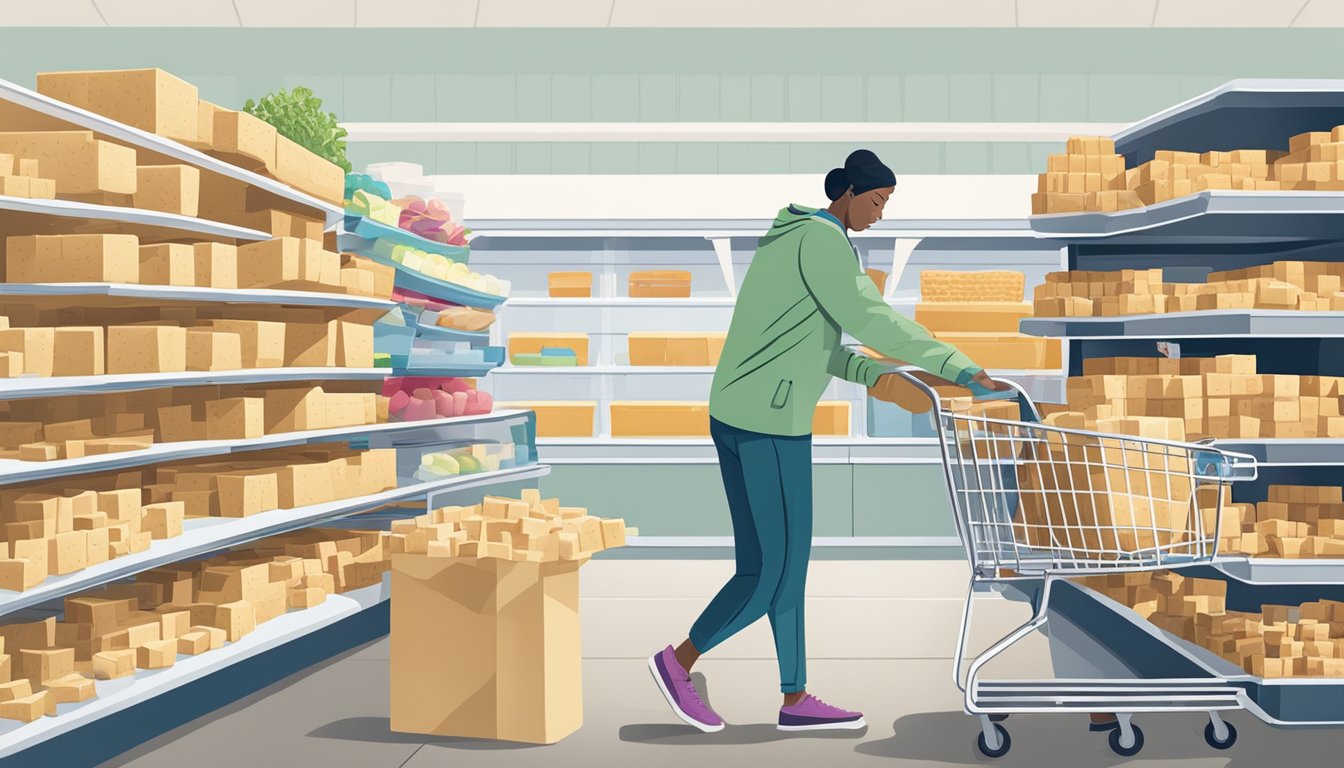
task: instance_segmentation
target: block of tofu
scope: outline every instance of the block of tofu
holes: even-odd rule
[[[248,113],[220,108],[214,112],[213,135],[213,154],[222,155],[231,162],[253,169],[274,167],[278,133],[273,126]]]
[[[97,565],[106,562],[110,556],[110,539],[109,530],[105,527],[82,531],[85,535],[86,557],[86,567]]]
[[[217,627],[206,625],[194,625],[188,629],[191,632],[203,632],[209,637],[209,649],[214,650],[223,647],[227,639],[226,632],[222,629]]]
[[[919,274],[921,299],[928,302],[1022,302],[1025,294],[1025,273],[1009,271],[969,271],[923,270]]]
[[[47,691],[43,690],[38,692],[4,701],[0,701],[0,718],[14,720],[25,723],[31,723],[46,714],[49,708],[49,699],[50,695]]]
[[[812,429],[814,435],[821,436],[844,436],[849,435],[851,422],[851,403],[847,401],[824,401],[818,403],[815,409]]]
[[[14,677],[27,679],[35,689],[48,681],[64,677],[74,673],[75,651],[71,648],[20,648],[12,656],[14,660]]]
[[[193,166],[175,164],[169,165],[141,166],[137,167],[137,189],[133,199],[133,205],[138,208],[194,217],[198,216],[200,188],[200,171]]]
[[[92,655],[92,669],[95,679],[102,680],[117,679],[135,674],[137,650],[127,649],[98,651]]]
[[[31,695],[34,689],[31,684],[25,677],[20,679],[8,681],[0,684],[0,702],[13,700]]]
[[[48,569],[50,575],[63,575],[83,569],[88,565],[87,531],[71,531],[64,533],[60,533],[48,540]]]
[[[321,429],[327,427],[325,394],[321,387],[291,388],[269,390],[265,396],[265,428],[267,434],[285,432]]]
[[[111,374],[134,373],[178,372],[186,371],[186,330],[180,327],[164,325],[138,325],[134,326],[110,326],[107,330],[107,372]]]
[[[284,360],[286,365],[296,367],[330,367],[336,365],[337,345],[337,322],[323,320],[323,313],[319,311],[297,317],[284,324]]]
[[[211,642],[209,633],[201,630],[192,630],[182,634],[176,638],[177,645],[176,653],[186,655],[197,655],[209,651]]]
[[[240,338],[242,367],[247,368],[271,368],[284,366],[286,343],[286,324],[281,322],[250,320],[220,319],[212,321],[211,325],[214,330],[237,334]]]
[[[299,280],[301,241],[295,238],[284,237],[244,245],[237,248],[237,287],[242,288],[263,288],[274,287]]]
[[[172,638],[167,640],[152,640],[136,647],[136,667],[142,669],[161,669],[171,667],[175,663],[177,654],[177,640]]]
[[[249,439],[264,435],[264,397],[235,397],[212,401],[205,403],[206,427],[206,437],[210,440]]]
[[[23,372],[43,376],[52,376],[55,369],[54,351],[55,339],[55,328],[8,328],[0,331],[0,351],[22,353]]]
[[[218,243],[197,243],[192,246],[193,250],[195,285],[203,287],[208,287],[234,289],[238,287],[238,271],[237,246]]]
[[[55,704],[77,703],[91,699],[96,695],[95,680],[79,674],[72,674],[64,677],[48,681],[45,688],[53,698]]]
[[[341,168],[285,137],[277,133],[273,164],[268,164],[267,169],[275,178],[295,188],[324,200],[337,204],[342,202],[344,187],[344,173]]]
[[[611,412],[611,428],[613,437],[692,437],[707,436],[709,427],[708,404],[702,402],[649,401],[613,401],[610,406]]]
[[[336,357],[335,365],[342,367],[359,368],[371,368],[374,364],[374,331],[371,325],[345,320],[338,320],[334,322],[337,328]]]
[[[0,558],[0,589],[20,592],[34,587],[42,583],[48,574],[44,563],[24,558]]]
[[[9,544],[11,554],[14,559],[31,561],[35,564],[34,569],[46,574],[50,574],[49,561],[49,537],[21,540],[11,540]]]
[[[0,152],[38,160],[43,173],[46,177],[54,180],[61,195],[134,194],[136,190],[136,150],[96,138],[92,131],[47,131],[43,132],[0,132]]]
[[[273,472],[241,472],[221,474],[216,477],[219,489],[219,503],[221,516],[229,517],[242,517],[279,508],[277,475]]]
[[[1023,302],[922,302],[915,306],[915,321],[931,332],[993,332],[1016,333],[1021,319],[1032,316],[1032,304]]]
[[[160,69],[136,69],[130,70],[81,71],[37,73],[37,90],[43,94],[148,132],[184,142],[198,141],[198,92],[196,86]]]
[[[236,642],[255,630],[256,616],[255,611],[251,603],[242,600],[223,604],[216,607],[213,625],[223,629],[228,642]]]
[[[53,329],[53,376],[60,376],[102,375],[105,371],[104,329],[100,327],[67,326]]]
[[[188,371],[221,371],[242,369],[242,342],[240,334],[220,330],[195,328],[186,330],[186,363]]]
[[[325,601],[327,593],[320,587],[298,587],[289,589],[287,593],[287,607],[291,609],[306,609],[320,604]],[[443,542],[432,542],[436,544]]]
[[[146,284],[185,286],[196,286],[195,269],[195,253],[192,245],[176,243],[162,243],[164,244],[142,245],[139,249],[139,260],[140,282]]]
[[[145,505],[142,510],[141,528],[149,533],[153,539],[165,539],[182,535],[182,525],[185,515],[185,504],[180,501],[169,501]]]
[[[279,508],[288,509],[322,503],[331,500],[334,481],[332,475],[332,467],[325,463],[310,463],[306,464],[294,464],[279,468],[277,474]]]

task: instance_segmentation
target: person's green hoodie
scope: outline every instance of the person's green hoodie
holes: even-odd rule
[[[846,233],[832,216],[794,204],[780,211],[769,232],[762,238],[743,283],[720,360],[714,375],[709,407],[712,418],[739,429],[774,435],[795,436],[811,433],[815,408],[832,375],[870,387],[875,384],[884,366],[841,346],[841,331],[883,354],[963,384],[981,368],[949,344],[935,340],[923,327],[889,307],[863,269]]]

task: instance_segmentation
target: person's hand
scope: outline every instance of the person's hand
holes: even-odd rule
[[[1006,383],[994,380],[988,376],[986,372],[982,369],[972,377],[971,381],[984,388],[993,391],[1001,391],[1010,389],[1010,386]]]

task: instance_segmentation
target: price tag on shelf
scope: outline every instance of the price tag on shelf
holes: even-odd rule
[[[1170,359],[1181,359],[1180,348],[1180,344],[1171,342],[1157,342],[1156,346],[1158,353]]]

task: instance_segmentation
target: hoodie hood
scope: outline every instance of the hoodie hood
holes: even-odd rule
[[[774,238],[794,231],[798,228],[809,223],[818,223],[832,228],[845,235],[844,230],[832,219],[828,216],[818,216],[820,209],[808,207],[796,204],[791,204],[779,210],[766,236],[768,238]]]

